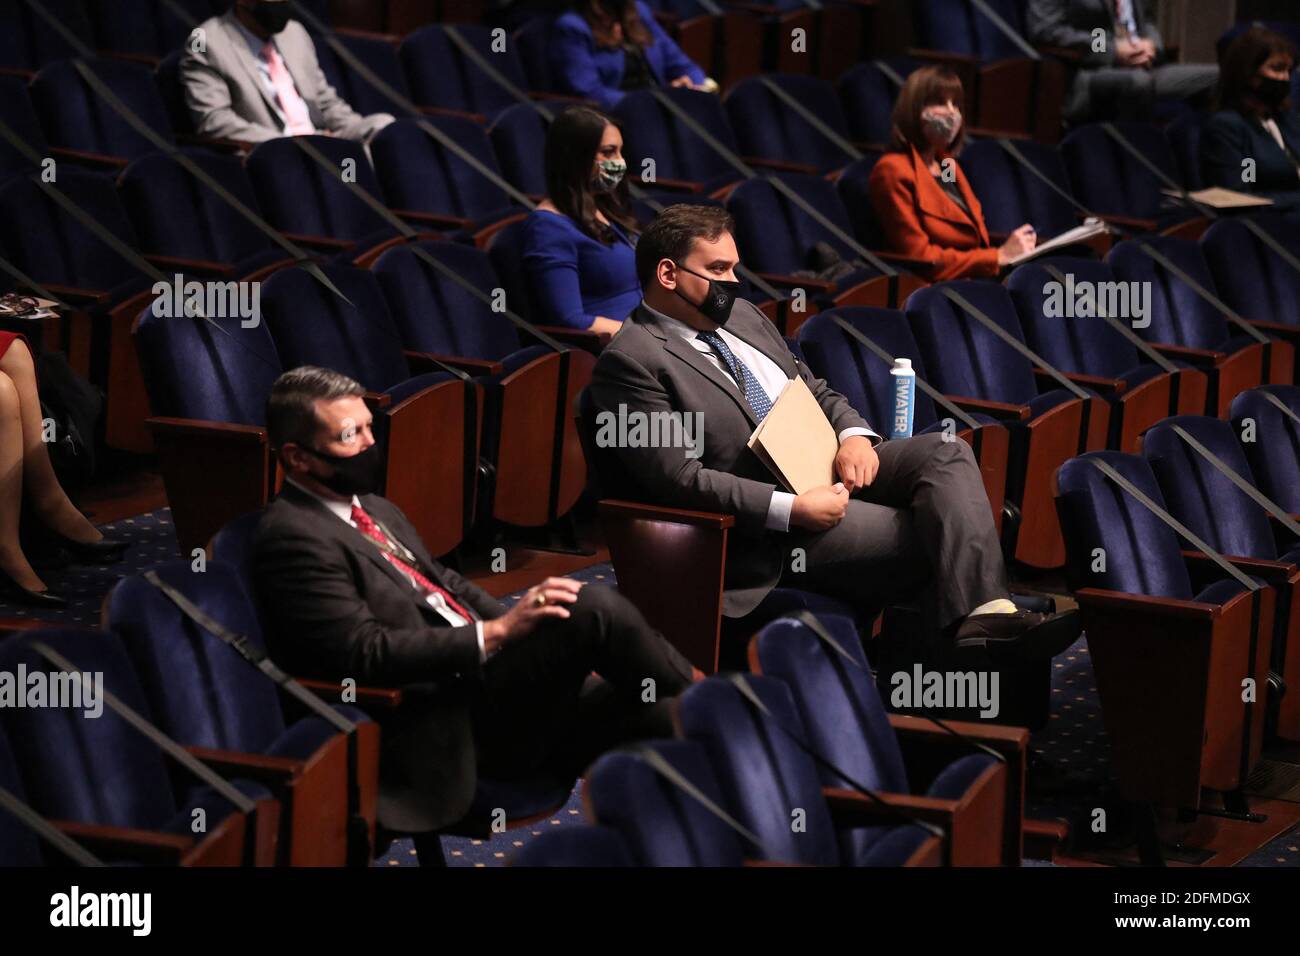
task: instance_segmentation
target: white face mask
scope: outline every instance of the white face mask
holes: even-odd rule
[[[927,107],[921,114],[922,128],[928,140],[937,147],[946,147],[954,141],[961,129],[962,117],[960,111],[947,109],[940,107]]]

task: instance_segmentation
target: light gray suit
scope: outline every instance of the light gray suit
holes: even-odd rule
[[[862,609],[876,609],[886,600],[903,600],[925,584],[933,584],[939,625],[947,626],[987,601],[1007,596],[1004,566],[980,472],[969,446],[961,440],[945,441],[939,433],[879,444],[880,469],[872,484],[855,492],[843,521],[825,532],[767,530],[769,507],[776,484],[771,473],[746,444],[758,422],[734,379],[660,322],[643,305],[635,309],[596,362],[590,393],[595,411],[661,413],[703,413],[704,441],[700,457],[689,457],[683,448],[615,447],[603,451],[596,465],[604,494],[678,507],[728,513],[736,520],[726,562],[724,614],[735,618],[749,613],[776,584],[839,597]],[[870,427],[852,406],[792,354],[773,324],[753,304],[737,299],[726,329],[777,363],[789,378],[801,375],[837,433],[848,427]],[[804,548],[807,568],[798,571],[790,556],[793,548]]]
[[[207,48],[197,53],[189,41],[179,67],[187,103],[197,132],[202,135],[256,143],[285,135],[282,115],[262,81],[258,63],[232,11],[199,25]],[[343,138],[363,141],[394,120],[386,112],[363,116],[352,110],[327,81],[319,65],[312,38],[301,24],[293,20],[273,39],[317,130],[327,130]]]

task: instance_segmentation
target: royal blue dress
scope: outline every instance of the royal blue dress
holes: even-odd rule
[[[569,12],[557,18],[552,26],[550,37],[550,53],[552,72],[565,92],[591,99],[608,111],[626,94],[621,88],[624,73],[625,55],[622,49],[603,49],[596,46],[590,26],[579,13]],[[702,84],[706,78],[704,71],[690,59],[662,28],[646,4],[638,1],[637,8],[652,37],[652,42],[643,52],[650,71],[659,85],[666,88],[678,76],[688,75],[694,84]]]
[[[540,323],[588,329],[597,316],[622,321],[641,300],[641,291],[636,274],[633,240],[619,225],[610,224],[618,238],[612,245],[606,245],[584,234],[573,220],[562,214],[539,209],[529,214],[524,231],[524,265]]]

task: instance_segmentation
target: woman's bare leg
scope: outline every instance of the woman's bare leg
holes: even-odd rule
[[[32,355],[22,339],[15,341],[0,359],[0,369],[12,383],[17,392],[21,414],[24,482],[26,492],[35,511],[53,531],[73,541],[87,543],[98,541],[103,536],[70,501],[60,484],[52,466],[43,436],[43,426]]]
[[[22,551],[19,537],[20,517],[24,480],[24,447],[19,394],[14,382],[0,370],[0,568],[21,586],[34,591],[46,590],[46,586],[29,563]]]

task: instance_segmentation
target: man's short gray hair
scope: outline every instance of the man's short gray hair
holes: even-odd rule
[[[302,366],[283,373],[274,383],[267,404],[266,419],[269,443],[274,450],[290,442],[309,446],[313,444],[320,422],[316,415],[315,404],[317,400],[331,400],[351,396],[364,396],[366,389],[355,380],[334,370],[313,366]]]

